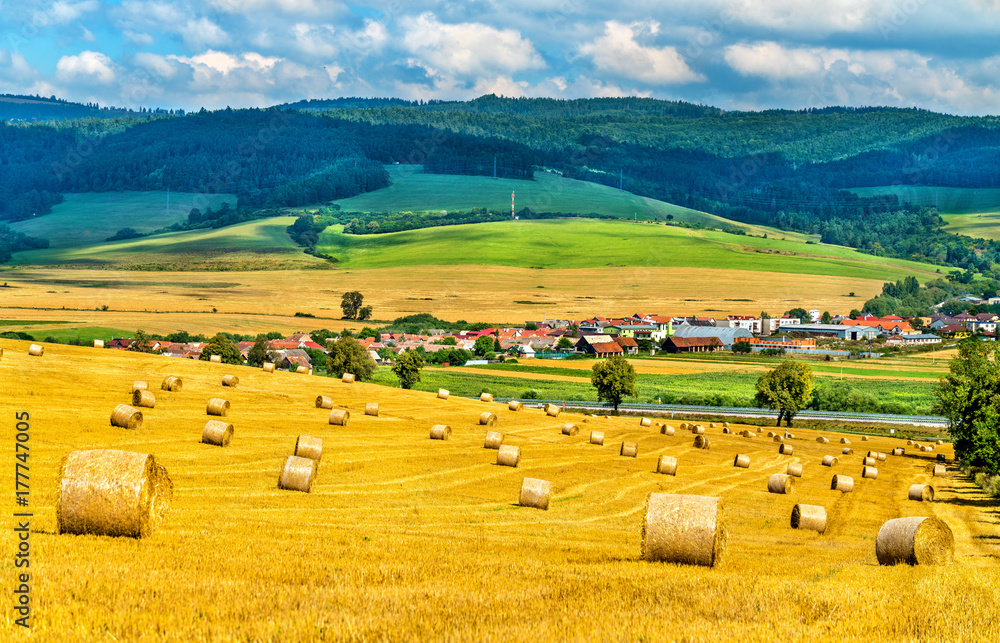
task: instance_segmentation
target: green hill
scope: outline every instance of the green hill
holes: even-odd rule
[[[861,196],[870,196],[882,194],[896,195],[901,201],[920,205],[936,207],[947,224],[946,231],[978,238],[1000,240],[1000,188],[955,188],[947,187],[898,185],[867,188],[856,188],[851,191]]]

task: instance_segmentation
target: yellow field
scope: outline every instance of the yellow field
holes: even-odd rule
[[[912,482],[931,482],[928,454],[888,457],[875,481],[860,479],[861,457],[867,449],[889,452],[901,440],[851,436],[855,451],[831,469],[818,464],[824,454],[840,454],[841,444],[819,445],[812,431],[796,430],[795,457],[781,456],[768,438],[744,439],[710,428],[712,450],[695,450],[686,431],[670,437],[640,427],[636,418],[599,419],[567,414],[552,420],[536,409],[514,413],[501,406],[309,376],[51,344],[42,358],[27,357],[27,343],[1,339],[0,384],[8,446],[2,477],[8,517],[14,510],[14,412],[31,413],[31,593],[37,640],[171,640],[184,641],[415,640],[488,641],[725,640],[997,640],[1000,636],[1000,526],[997,505],[950,468],[948,478],[934,480],[938,502],[907,502],[906,491]],[[113,448],[152,453],[169,471],[174,483],[174,508],[163,527],[147,541],[55,534],[59,460],[72,449]],[[655,491],[721,496],[729,543],[723,561],[713,569],[646,563],[638,557],[646,496]],[[879,567],[873,539],[884,520],[911,515],[935,516],[947,522],[955,534],[956,562],[946,567]],[[325,439],[324,457],[313,494],[277,490],[279,467],[300,433]],[[112,428],[107,421],[114,404],[128,401],[132,379],[149,380],[158,401],[137,431]],[[226,449],[199,444],[206,400],[217,395],[231,400],[235,437]],[[495,466],[496,452],[482,449],[484,429],[474,423],[484,408],[496,412],[507,442],[523,449],[520,468]],[[799,502],[825,505],[831,524],[824,536],[789,529],[791,506]],[[516,506],[521,480],[527,476],[553,481],[553,500],[548,512]],[[805,462],[805,473],[789,497],[767,494],[765,480],[791,461]],[[11,611],[14,568],[5,564],[3,639],[28,640]],[[327,412],[313,407],[316,394],[326,394],[353,413],[349,427],[328,426]],[[855,476],[855,492],[845,495],[828,490],[832,473]],[[679,457],[677,477],[653,474],[660,453]],[[429,427],[443,421],[455,430],[449,442],[429,441]],[[182,392],[165,393],[156,386],[169,373],[185,379]],[[0,531],[5,560],[11,562],[16,543],[11,527]],[[617,455],[622,440],[639,442],[638,458]],[[228,371],[241,377],[238,389],[223,389],[219,380]],[[606,431],[605,447],[587,444],[591,429]],[[381,418],[363,416],[364,402],[380,402]],[[731,466],[737,452],[751,456],[749,470]],[[578,436],[560,435],[564,420],[580,425]]]

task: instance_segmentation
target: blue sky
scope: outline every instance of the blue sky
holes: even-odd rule
[[[342,2],[338,0],[58,0],[0,0],[0,93],[52,94],[71,100],[131,107],[206,108],[265,106],[299,99],[344,96],[394,96],[412,99],[467,99],[491,92],[508,96],[582,97],[635,95],[684,100],[732,109],[802,108],[830,105],[892,105],[971,115],[1000,114],[1000,0],[703,0],[696,2],[633,0],[515,0]]]

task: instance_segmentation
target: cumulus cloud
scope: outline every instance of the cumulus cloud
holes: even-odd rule
[[[598,70],[652,85],[667,85],[703,81],[704,77],[691,69],[674,46],[657,47],[640,44],[638,38],[644,35],[655,36],[659,31],[659,25],[656,21],[636,22],[628,25],[615,21],[607,21],[603,35],[594,41],[580,46],[579,53],[589,58]]]
[[[773,80],[803,77],[817,74],[825,68],[822,49],[789,49],[775,42],[757,42],[759,43],[733,45],[725,49],[724,56],[725,61],[732,69],[745,76],[762,76]]]
[[[53,3],[45,9],[36,11],[34,18],[35,24],[42,26],[53,25],[65,25],[79,20],[84,14],[95,11],[99,8],[98,0],[86,0],[79,2],[67,2],[61,0]]]
[[[55,78],[60,81],[71,84],[87,84],[109,85],[115,82],[116,76],[115,66],[109,57],[102,53],[87,50],[77,55],[63,56],[57,61]]]
[[[229,37],[223,29],[209,19],[203,17],[196,20],[188,20],[179,30],[179,32],[188,46],[194,49],[198,49],[226,44],[229,40]]]

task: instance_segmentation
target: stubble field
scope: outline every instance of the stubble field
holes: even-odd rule
[[[537,410],[511,411],[502,406],[302,375],[49,344],[43,357],[28,357],[26,342],[1,340],[0,389],[8,415],[6,435],[13,436],[13,412],[31,413],[32,583],[35,636],[45,640],[720,640],[736,636],[743,640],[996,640],[1000,633],[1000,509],[949,466],[948,478],[930,478],[932,454],[888,457],[875,480],[860,479],[861,457],[868,449],[889,452],[900,440],[852,436],[854,452],[831,469],[818,464],[824,454],[840,454],[840,444],[819,445],[812,431],[796,429],[795,456],[782,456],[767,438],[745,439],[710,428],[711,450],[694,450],[690,433],[664,436],[630,418],[601,419],[567,414],[553,420]],[[55,534],[59,460],[73,449],[111,448],[151,453],[169,470],[174,484],[174,507],[162,528],[146,540]],[[713,569],[642,562],[638,552],[646,496],[657,491],[719,496],[730,541],[723,560]],[[900,516],[935,516],[947,522],[955,534],[956,561],[945,567],[879,567],[873,541],[882,522]],[[298,434],[324,438],[324,455],[313,494],[277,490],[278,473]],[[127,401],[133,379],[149,380],[158,400],[139,430],[116,429],[107,423],[113,405]],[[236,435],[227,449],[199,444],[208,397],[229,398]],[[523,449],[519,468],[496,466],[496,452],[482,448],[485,429],[475,423],[483,409],[496,413],[506,442]],[[798,502],[825,505],[831,524],[824,535],[789,529],[789,513]],[[522,478],[527,476],[553,481],[553,497],[548,512],[515,506]],[[796,460],[806,466],[790,497],[767,494],[766,478]],[[327,412],[313,406],[318,393],[353,413],[347,428],[327,425]],[[939,498],[934,504],[906,501],[906,489],[913,482],[934,482]],[[843,495],[828,488],[832,473],[855,476],[855,492]],[[679,458],[677,477],[653,473],[661,453]],[[430,425],[449,423],[455,434],[446,442],[428,440]],[[167,394],[157,384],[170,373],[184,378],[183,391]],[[638,458],[621,458],[617,447],[625,440],[638,442]],[[26,638],[5,609],[4,637]],[[13,555],[14,537],[10,529],[0,532],[7,561]],[[225,390],[219,381],[225,372],[240,376],[239,388]],[[606,432],[605,446],[590,445],[586,439],[594,428]],[[363,416],[365,402],[380,402],[380,418]],[[731,466],[737,452],[751,457],[749,470]],[[581,427],[576,437],[559,433],[565,420]],[[13,490],[13,458],[0,479]],[[2,599],[13,600],[6,582]]]

